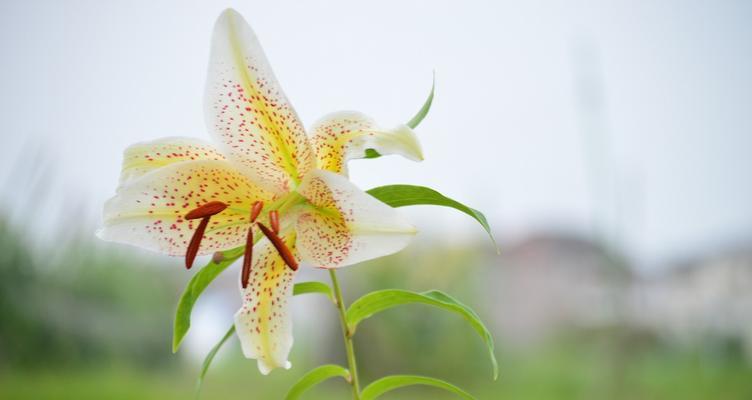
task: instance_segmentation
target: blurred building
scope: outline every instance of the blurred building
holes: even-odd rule
[[[487,289],[495,314],[496,330],[502,339],[515,346],[533,344],[558,333],[573,329],[585,330],[621,327],[647,332],[671,342],[686,345],[699,345],[717,340],[739,343],[748,356],[752,358],[752,250],[746,249],[719,252],[711,257],[702,257],[663,267],[664,273],[641,276],[623,259],[591,241],[565,234],[543,234],[527,238],[505,249]]]

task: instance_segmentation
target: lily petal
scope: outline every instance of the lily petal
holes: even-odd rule
[[[104,209],[104,226],[97,235],[105,240],[129,244],[172,255],[184,255],[193,233],[200,221],[183,219],[186,213],[211,201],[220,201],[228,205],[227,209],[212,217],[198,252],[202,255],[244,244],[249,221],[248,214],[252,204],[257,200],[266,201],[272,199],[272,194],[256,185],[227,161],[202,160],[175,163],[151,171],[121,187],[115,196],[106,203]]]
[[[259,369],[264,376],[277,367],[288,369],[292,366],[287,359],[293,343],[291,317],[288,306],[288,300],[292,295],[294,272],[288,267],[268,240],[264,239],[255,245],[259,248],[254,250],[254,258],[251,268],[249,284],[246,289],[241,289],[244,304],[235,314],[235,326],[245,357],[257,360]],[[295,235],[294,231],[285,238],[286,245],[294,249]]]
[[[207,142],[197,139],[182,137],[170,137],[152,141],[136,143],[125,149],[120,178],[120,187],[152,170],[177,162],[197,160],[224,160],[225,158],[220,151]]]
[[[295,223],[298,252],[302,260],[323,268],[336,268],[349,265],[394,253],[404,248],[416,233],[416,229],[411,225],[394,209],[367,194],[348,181],[346,177],[328,171],[316,170],[310,173],[298,189],[298,193],[307,199],[308,204],[296,210],[297,219]]]
[[[380,128],[373,119],[361,113],[353,111],[342,111],[327,115],[312,126],[312,141],[317,160],[317,168],[347,175],[347,169],[346,162],[352,159],[365,158],[367,149],[373,149],[382,155],[397,154],[415,161],[423,160],[422,150],[415,133],[407,125],[400,125],[392,129]]]
[[[255,180],[264,183],[269,189],[279,193],[291,190],[299,184],[306,172],[314,166],[315,159],[302,124],[275,77],[255,34],[240,14],[229,8],[218,17],[214,30],[205,98],[205,113],[209,130],[220,143],[225,154]]]

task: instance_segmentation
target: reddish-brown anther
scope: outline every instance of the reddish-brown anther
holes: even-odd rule
[[[256,201],[253,205],[251,210],[251,214],[250,218],[252,223],[255,222],[259,215],[263,209],[264,205],[264,203],[260,201]]]
[[[211,201],[187,213],[184,218],[187,220],[209,217],[219,213],[226,209],[228,205],[222,202],[218,201]]]
[[[277,210],[274,210],[269,212],[269,219],[271,227],[274,233],[278,235],[280,231],[279,220],[279,215]]]
[[[185,259],[185,264],[187,269],[191,268],[199,249],[201,241],[203,237],[210,218],[211,217],[207,216],[202,219],[192,237],[187,249]]]
[[[252,264],[253,250],[253,226],[251,225],[248,230],[243,262],[242,267],[241,284],[244,289],[248,286],[251,268]]]
[[[272,244],[276,249],[288,267],[295,271],[297,270],[299,265],[292,254],[290,250],[281,238],[275,233],[264,225],[259,222],[257,224],[259,228],[265,236],[269,239]]]

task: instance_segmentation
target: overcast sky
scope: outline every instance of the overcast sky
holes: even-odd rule
[[[242,13],[257,32],[281,84],[307,126],[329,111],[359,109],[387,126],[406,121],[420,107],[430,87],[432,70],[436,70],[437,86],[434,108],[418,130],[427,160],[419,164],[393,157],[354,162],[350,176],[363,188],[396,182],[428,185],[486,212],[502,242],[515,239],[544,228],[589,233],[595,224],[645,265],[752,238],[752,2],[631,1],[607,2],[349,1],[306,2],[268,1],[3,1],[0,5],[0,125],[2,129],[2,168],[7,172],[18,158],[32,157],[31,144],[42,146],[45,161],[54,167],[55,184],[46,200],[80,199],[96,217],[103,201],[114,193],[123,148],[134,142],[176,135],[206,138],[202,102],[211,31],[215,18],[229,5]],[[482,238],[482,233],[469,219],[448,210],[426,209],[406,211],[427,235],[445,240]],[[16,185],[2,196],[16,211],[32,209],[24,182],[5,177]]]

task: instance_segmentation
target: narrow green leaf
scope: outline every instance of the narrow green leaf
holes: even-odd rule
[[[346,319],[350,332],[355,332],[358,324],[374,314],[400,305],[417,303],[431,305],[457,314],[463,317],[481,337],[485,343],[492,363],[494,380],[498,377],[498,364],[494,352],[494,344],[492,336],[477,314],[470,308],[443,292],[434,290],[421,293],[397,289],[388,289],[368,293],[351,304],[346,313]]]
[[[324,381],[331,378],[337,377],[341,377],[348,381],[351,379],[349,371],[341,366],[332,364],[328,365],[323,365],[313,369],[301,377],[289,390],[285,398],[287,400],[293,400],[297,399],[306,391]]]
[[[196,398],[200,397],[199,396],[203,380],[214,358],[220,349],[224,344],[232,335],[236,331],[233,324],[223,337],[210,351],[205,358],[203,362],[202,367],[196,386]]]
[[[299,295],[311,293],[318,293],[326,295],[330,300],[334,301],[333,293],[330,287],[326,284],[322,282],[314,281],[308,282],[303,282],[295,284],[293,290],[293,295]]]
[[[498,251],[498,247],[492,233],[486,218],[480,211],[476,210],[445,196],[438,192],[427,187],[401,184],[376,187],[367,191],[372,196],[393,207],[399,207],[415,205],[436,205],[454,208],[474,218],[484,229],[488,234]]]
[[[406,123],[406,125],[413,129],[417,127],[422,121],[428,113],[431,107],[434,96],[435,86],[435,72],[434,74],[431,91],[428,97],[421,108],[417,113],[411,120]]]
[[[409,375],[392,375],[376,380],[363,389],[361,396],[361,400],[373,400],[385,393],[402,387],[414,385],[423,385],[437,387],[453,393],[464,399],[475,400],[475,398],[465,391],[454,385],[439,379],[428,377]]]
[[[206,288],[215,278],[235,261],[243,255],[244,247],[240,247],[225,251],[223,251],[224,257],[222,261],[218,263],[211,261],[192,277],[179,300],[174,322],[173,339],[172,347],[173,353],[177,352],[182,341],[190,327],[190,321],[192,308],[199,297]]]

